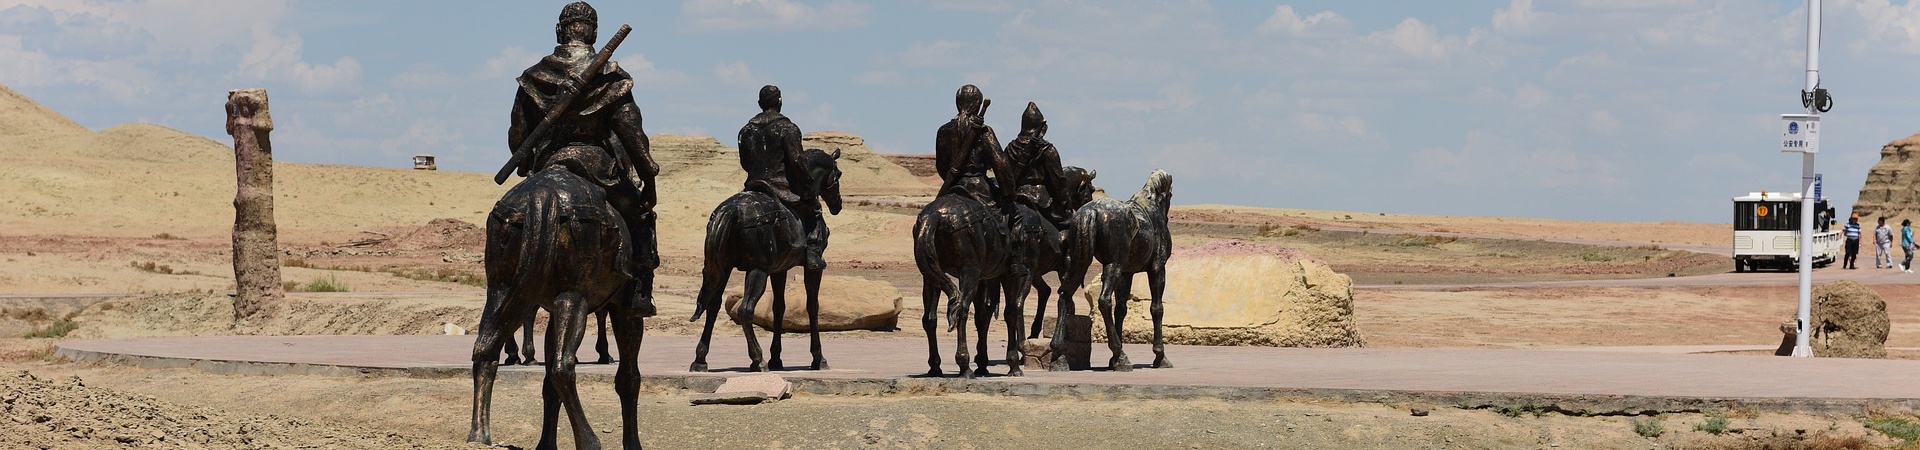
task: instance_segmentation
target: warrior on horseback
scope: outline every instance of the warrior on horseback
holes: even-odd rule
[[[606,191],[607,200],[625,221],[631,244],[626,266],[619,268],[637,279],[624,298],[635,314],[644,317],[655,315],[651,273],[659,265],[653,208],[658,201],[654,179],[660,168],[651,157],[649,140],[642,127],[642,115],[632,95],[633,78],[613,61],[608,61],[595,73],[585,73],[597,55],[590,46],[597,40],[597,12],[583,1],[566,5],[555,28],[558,44],[552,53],[520,75],[508,132],[509,146],[520,146],[530,138],[535,140],[531,155],[518,158],[514,170],[523,176],[550,166],[561,166],[591,181]],[[555,118],[543,136],[532,133],[548,115]]]
[[[823,269],[826,265],[823,256],[828,231],[821,213],[818,192],[810,192],[813,184],[801,159],[804,151],[801,132],[798,126],[781,113],[783,102],[779,88],[773,85],[767,85],[760,89],[758,103],[762,111],[748,121],[738,134],[740,164],[748,176],[743,190],[760,192],[777,199],[799,219],[804,229],[804,238],[791,240],[792,245],[807,247],[806,267],[815,270]]]

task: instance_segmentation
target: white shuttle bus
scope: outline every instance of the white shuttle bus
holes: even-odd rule
[[[1802,195],[1798,193],[1757,192],[1734,198],[1734,227],[1732,253],[1736,273],[1766,268],[1791,271],[1798,269],[1800,212]],[[1816,217],[1811,256],[1813,267],[1822,267],[1838,259],[1844,243],[1841,225],[1834,223],[1829,215],[1829,222],[1823,223]],[[1816,212],[1829,209],[1827,198],[1816,201]]]

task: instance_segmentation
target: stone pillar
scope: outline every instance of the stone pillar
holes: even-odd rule
[[[280,275],[276,228],[273,211],[271,143],[268,134],[274,129],[268,107],[268,95],[264,89],[252,88],[231,91],[225,107],[227,114],[227,132],[234,137],[237,185],[232,255],[237,291],[234,303],[236,320],[253,317],[267,311],[285,295]]]

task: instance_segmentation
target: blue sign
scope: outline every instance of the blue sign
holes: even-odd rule
[[[1817,201],[1824,198],[1821,193],[1822,191],[1822,174],[1816,173],[1814,176],[1814,181],[1813,198]]]
[[[1788,134],[1797,134],[1799,128],[1797,123],[1789,123],[1787,130]]]

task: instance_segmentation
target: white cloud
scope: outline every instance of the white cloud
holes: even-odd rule
[[[1277,34],[1295,37],[1334,32],[1344,32],[1352,25],[1343,17],[1331,11],[1323,11],[1302,17],[1289,5],[1280,5],[1275,8],[1274,13],[1256,28],[1256,32],[1263,34]]]
[[[1866,37],[1863,42],[1870,42],[1875,45],[1893,48],[1908,54],[1920,53],[1920,2],[1908,2],[1902,5],[1894,5],[1888,0],[1859,0],[1852,7],[1864,22]]]
[[[238,62],[238,73],[253,81],[284,80],[309,92],[335,91],[357,87],[362,68],[359,62],[350,56],[343,56],[331,64],[311,64],[303,59],[303,42],[299,35],[290,32],[283,36],[277,35],[265,26],[257,26],[253,32],[253,46]]]
[[[1588,116],[1587,125],[1589,129],[1600,133],[1611,134],[1615,133],[1619,130],[1620,124],[1620,120],[1608,111],[1604,110],[1592,111]]]
[[[1416,18],[1408,17],[1392,29],[1374,33],[1368,36],[1369,40],[1378,43],[1388,45],[1408,56],[1425,59],[1442,59],[1447,57],[1454,47],[1458,47],[1460,38],[1440,36],[1436,29]]]
[[[475,75],[480,78],[487,79],[510,79],[518,77],[525,70],[546,55],[533,52],[519,46],[509,46],[504,48],[495,56],[487,60]],[[622,66],[631,66],[623,62]]]
[[[1109,102],[1109,106],[1120,109],[1135,112],[1177,111],[1189,109],[1199,104],[1201,99],[1194,93],[1191,87],[1181,84],[1165,85],[1159,92],[1161,98],[1154,100],[1133,100]]]
[[[1528,83],[1517,89],[1514,95],[1513,103],[1516,108],[1524,110],[1530,110],[1541,107],[1552,100],[1552,93],[1545,89],[1532,83]]]
[[[1295,114],[1293,120],[1297,126],[1310,131],[1321,132],[1332,130],[1337,130],[1358,136],[1367,136],[1368,128],[1363,118],[1351,115],[1338,117],[1312,113]]]
[[[1536,14],[1532,7],[1532,0],[1512,0],[1508,8],[1496,10],[1491,22],[1496,31],[1511,32],[1525,32],[1530,30],[1536,18]]]
[[[829,30],[852,28],[865,25],[871,12],[871,6],[850,1],[832,0],[818,7],[793,0],[687,0],[681,4],[682,20],[696,31],[744,31],[812,29]]]
[[[742,61],[729,62],[716,66],[714,73],[716,79],[722,83],[736,87],[756,87],[760,85],[746,63]]]

